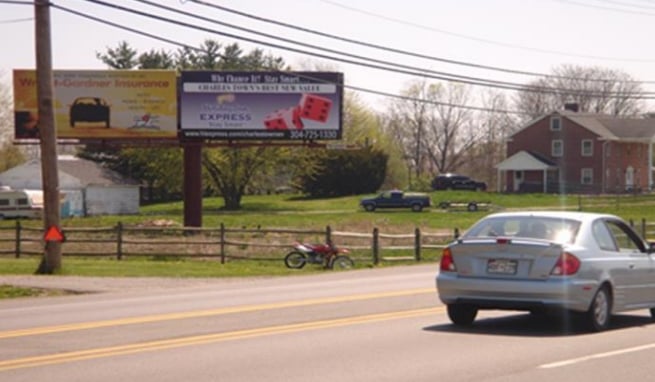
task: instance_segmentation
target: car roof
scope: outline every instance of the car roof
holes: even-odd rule
[[[485,218],[498,217],[502,218],[521,217],[543,217],[547,218],[570,219],[580,221],[587,221],[594,220],[598,218],[606,218],[621,219],[614,215],[590,212],[572,211],[560,211],[538,210],[528,211],[512,212],[504,212],[487,215]]]

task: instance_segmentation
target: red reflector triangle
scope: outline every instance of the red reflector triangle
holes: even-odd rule
[[[54,226],[53,226],[48,229],[44,236],[44,240],[47,241],[63,242],[64,241],[64,237],[62,233],[58,227]]]

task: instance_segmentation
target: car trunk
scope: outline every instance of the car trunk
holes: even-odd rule
[[[544,280],[549,277],[563,250],[562,245],[541,240],[505,238],[496,238],[492,239],[474,239],[462,240],[450,247],[458,275],[465,277]]]

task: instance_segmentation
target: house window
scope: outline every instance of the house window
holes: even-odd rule
[[[593,141],[590,139],[583,139],[581,143],[581,155],[584,156],[592,156],[593,154]]]
[[[551,131],[560,131],[561,129],[561,121],[560,117],[551,117],[550,123],[550,127]]]
[[[561,157],[563,154],[563,141],[561,140],[552,140],[551,145],[551,155],[554,157]]]
[[[589,185],[593,184],[593,169],[591,168],[583,168],[581,171],[581,184],[585,185]]]

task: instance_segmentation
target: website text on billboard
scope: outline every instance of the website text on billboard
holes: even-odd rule
[[[191,71],[181,73],[180,117],[182,137],[192,139],[225,139],[230,140],[249,139],[272,140],[333,140],[342,138],[343,73],[332,72],[223,72]]]

